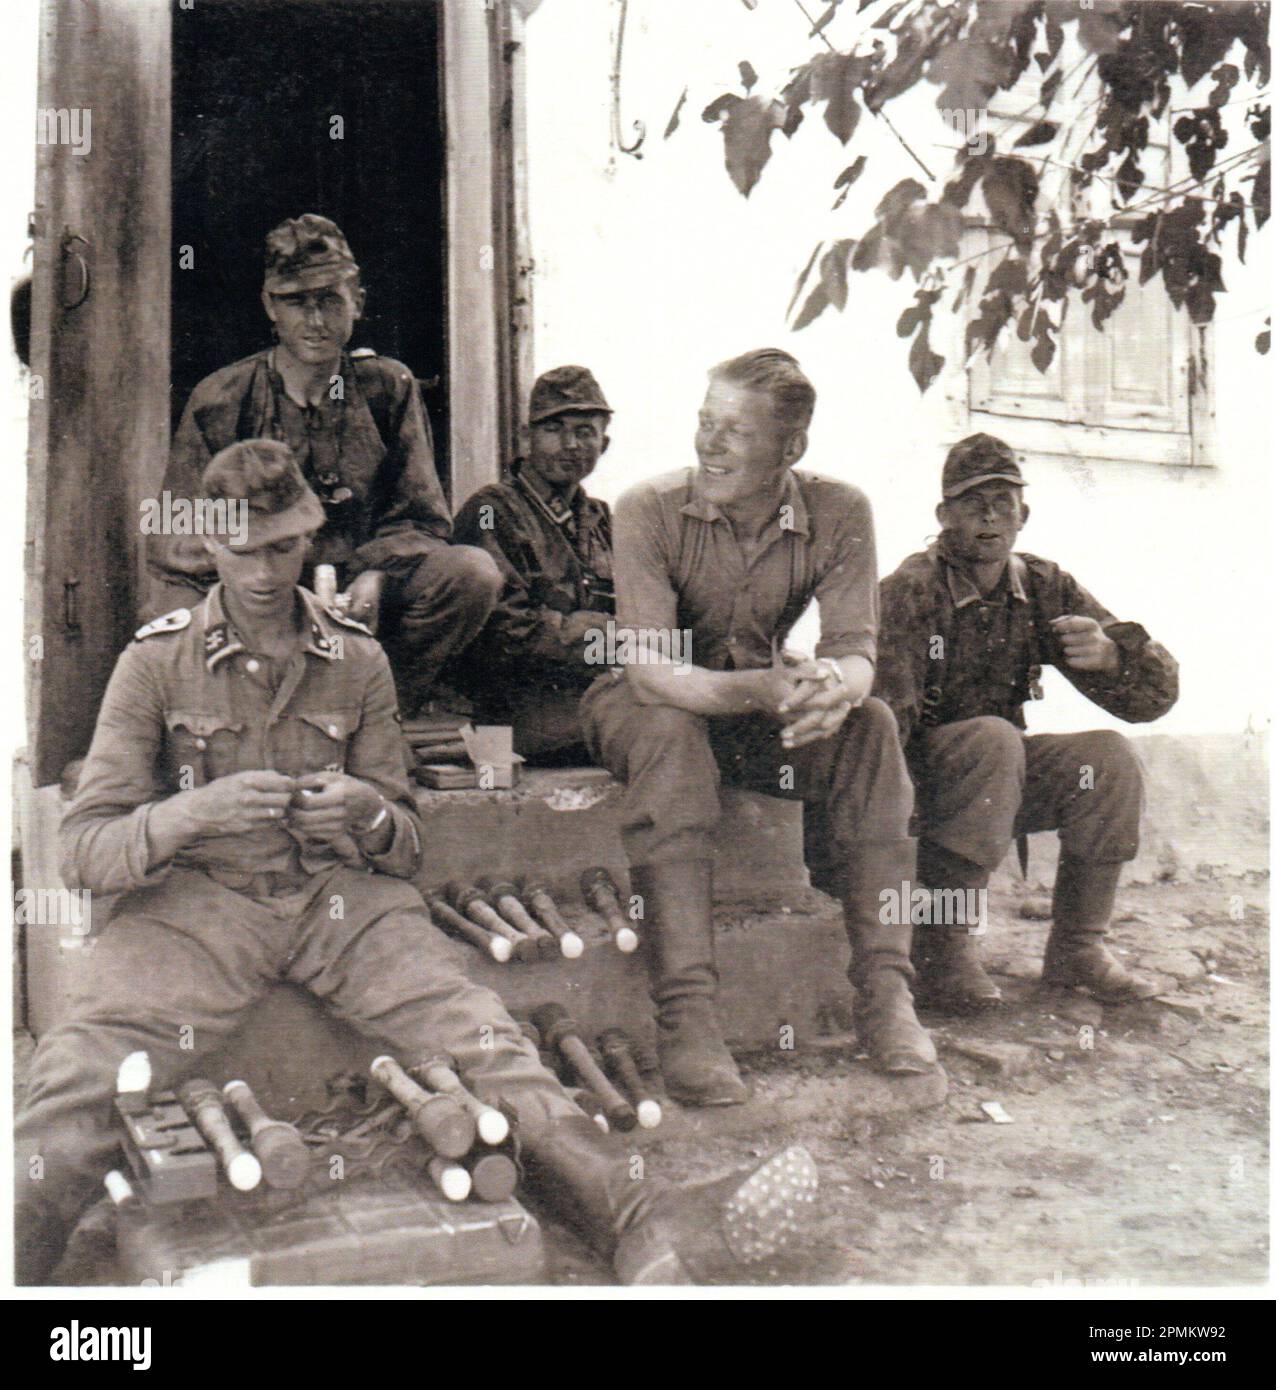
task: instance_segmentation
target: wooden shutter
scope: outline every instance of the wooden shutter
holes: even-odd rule
[[[43,143],[37,149],[31,369],[43,392],[31,401],[26,576],[28,753],[36,786],[56,780],[65,764],[86,751],[100,699],[118,653],[134,630],[140,561],[139,502],[161,485],[168,442],[170,249],[170,15],[167,0],[95,0],[92,5],[43,0],[38,105],[41,112],[88,112],[88,139],[79,153],[70,143]],[[36,122],[46,137],[60,128],[57,118]]]

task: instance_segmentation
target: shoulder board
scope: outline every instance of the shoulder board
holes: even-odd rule
[[[334,608],[325,608],[324,612],[332,620],[340,625],[357,631],[372,638],[373,634],[367,626]]]
[[[180,608],[154,619],[137,630],[133,639],[138,641],[160,634],[181,631],[189,625],[191,620],[191,611],[186,608]]]
[[[354,360],[373,358],[377,356],[375,350],[367,347],[352,349],[349,355]]]

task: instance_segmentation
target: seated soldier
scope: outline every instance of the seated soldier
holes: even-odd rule
[[[601,1131],[568,1097],[494,994],[458,974],[412,883],[422,856],[422,830],[407,788],[388,660],[364,627],[330,610],[297,585],[310,539],[324,525],[324,512],[284,444],[249,440],[215,455],[203,477],[207,496],[247,503],[249,525],[241,543],[206,540],[220,580],[197,610],[178,610],[142,628],[115,667],[63,836],[67,884],[122,897],[94,949],[93,985],[75,1015],[40,1038],[17,1126],[17,1248],[20,1283],[41,1283],[55,1266],[68,1232],[116,1159],[109,1110],[117,1068],[136,1049],[149,1052],[157,1089],[171,1087],[232,1031],[273,979],[302,984],[348,1022],[406,1058],[447,1050],[478,1097],[513,1112],[529,1170],[542,1200],[594,1242],[624,1281],[678,1282],[729,1274],[739,1258],[761,1258],[784,1241],[815,1180],[806,1151],[793,1148],[764,1166],[760,1179],[681,1190],[635,1175],[628,1146]]]
[[[449,679],[474,702],[478,719],[513,725],[515,750],[532,761],[585,761],[578,701],[600,669],[586,660],[591,633],[602,633],[614,612],[610,514],[606,503],[587,496],[581,485],[608,447],[608,424],[612,412],[592,374],[585,367],[564,366],[545,373],[533,385],[529,406],[530,444],[528,456],[512,465],[512,481],[483,487],[466,501],[455,520],[455,539],[487,550],[504,576],[504,590],[482,633],[450,670]]]
[[[262,303],[276,338],[275,345],[212,373],[193,389],[174,439],[163,489],[175,498],[195,498],[202,472],[212,455],[238,439],[272,438],[288,444],[326,512],[307,564],[333,564],[340,589],[348,586],[351,615],[379,634],[387,647],[403,712],[415,716],[436,694],[438,672],[480,630],[500,590],[501,578],[489,557],[470,547],[451,546],[449,513],[435,469],[430,431],[416,382],[406,365],[364,350],[346,351],[366,301],[357,265],[340,230],[328,219],[309,214],[282,223],[268,235]],[[195,605],[215,580],[214,567],[198,536],[167,536],[154,538],[147,556],[153,584],[146,611],[151,617],[179,604]]]
[[[627,784],[620,815],[633,892],[642,898],[645,948],[657,1012],[660,1062],[669,1093],[689,1104],[738,1104],[746,1094],[717,1018],[710,836],[719,815],[719,781],[803,802],[805,855],[813,883],[841,900],[850,939],[858,1031],[877,1065],[890,1073],[923,1072],[935,1065],[935,1049],[913,1013],[909,924],[882,922],[881,892],[900,892],[914,871],[915,851],[907,832],[913,797],[891,712],[870,696],[876,643],[877,591],[873,527],[869,502],[857,488],[793,468],[805,451],[816,392],[791,355],[763,348],[713,368],[694,441],[699,465],[650,479],[627,492],[616,508],[617,651],[635,644],[637,656],[594,682],[582,704],[588,743],[598,762]],[[816,659],[785,667],[774,655],[813,597],[819,603],[821,632]]]
[[[932,891],[932,925],[918,927],[919,998],[956,1012],[997,1006],[1001,992],[981,967],[970,923],[934,920],[954,915],[942,906],[967,901],[966,890],[981,890],[1017,835],[1058,829],[1061,847],[1042,981],[1051,987],[1083,987],[1103,1003],[1118,1003],[1154,994],[1154,987],[1125,970],[1103,946],[1122,866],[1137,852],[1142,791],[1141,768],[1127,741],[1114,731],[1025,736],[1023,705],[1038,697],[1041,667],[1052,664],[1080,691],[1108,712],[1133,723],[1154,720],[1170,710],[1178,695],[1177,664],[1138,624],[1119,622],[1057,564],[1012,548],[1029,515],[1021,470],[1009,445],[984,433],[954,444],[943,467],[938,542],[905,560],[881,585],[882,617],[876,690],[895,712],[916,789],[919,832],[917,880]]]

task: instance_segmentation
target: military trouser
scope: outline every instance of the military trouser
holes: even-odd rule
[[[1117,863],[1133,859],[1138,849],[1142,791],[1142,770],[1127,740],[1115,731],[1094,731],[1064,735],[1027,735],[1003,718],[984,716],[915,731],[907,753],[917,792],[917,829],[921,838],[990,871],[1002,861],[1017,835],[1058,829],[1063,854],[1089,863]]]
[[[581,1115],[509,1016],[497,995],[468,981],[452,964],[448,942],[429,921],[417,891],[405,881],[341,866],[278,898],[246,896],[195,870],[175,869],[163,882],[128,893],[92,948],[92,979],[70,1018],[42,1036],[33,1056],[28,1094],[17,1118],[16,1198],[51,1211],[68,1230],[119,1158],[111,1105],[119,1063],[131,1052],[147,1050],[157,1091],[199,1072],[204,1059],[232,1032],[272,982],[282,979],[307,988],[336,1014],[409,1064],[436,1049],[452,1053],[472,1092],[489,1103],[502,1102],[516,1113],[523,1138],[532,1139],[557,1120]]]
[[[913,796],[892,713],[884,703],[871,697],[851,713],[836,734],[793,751],[782,747],[780,723],[761,716],[703,717],[671,706],[640,704],[625,679],[602,678],[591,687],[581,704],[588,746],[595,759],[628,785],[621,809],[623,842],[631,865],[713,858],[709,840],[720,814],[718,788],[721,782],[804,803],[804,854],[814,885],[832,892],[844,859],[860,844],[893,844],[907,839]]]

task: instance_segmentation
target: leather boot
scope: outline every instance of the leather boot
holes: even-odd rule
[[[1101,1003],[1118,1004],[1151,997],[1159,993],[1156,984],[1124,969],[1103,945],[1123,864],[1092,863],[1061,854],[1053,894],[1053,926],[1046,945],[1041,983],[1044,988],[1084,988]]]
[[[682,1284],[735,1281],[748,1265],[771,1257],[788,1245],[812,1211],[819,1176],[807,1151],[799,1146],[784,1150],[750,1173],[679,1189],[655,1177],[635,1177],[627,1149],[583,1117],[556,1120],[542,1133],[524,1142],[528,1173],[539,1201],[580,1232],[601,1255],[610,1259],[620,1281],[626,1284]]]
[[[643,947],[657,1013],[659,1063],[668,1095],[689,1107],[743,1104],[748,1094],[725,1042],[716,1012],[717,974],[714,958],[712,910],[712,869],[709,861],[695,860],[642,865],[631,869],[632,891],[643,898]]]
[[[880,894],[889,888],[900,894],[915,870],[911,840],[892,843],[855,845],[845,856],[835,882],[851,946],[850,977],[856,991],[854,1014],[857,1035],[879,1069],[889,1074],[914,1074],[930,1070],[937,1062],[935,1046],[916,1018],[910,986],[914,976],[910,955],[912,929],[908,903],[902,903],[895,924],[882,921],[887,914]]]
[[[1001,989],[986,974],[979,959],[978,938],[970,931],[970,925],[947,921],[946,900],[937,895],[948,889],[960,893],[964,904],[970,901],[968,893],[986,891],[990,872],[975,863],[923,840],[918,846],[917,879],[932,893],[932,911],[929,924],[915,925],[912,957],[918,971],[916,996],[921,1004],[943,1012],[966,1014],[997,1007],[1002,1001]]]

